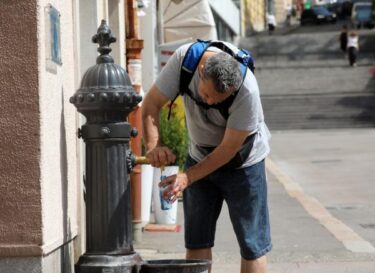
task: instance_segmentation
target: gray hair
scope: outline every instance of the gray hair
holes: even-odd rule
[[[225,93],[231,91],[237,90],[240,86],[242,82],[242,75],[238,61],[234,59],[231,55],[222,52],[212,56],[208,58],[204,65],[203,71],[203,75],[202,75],[205,80],[212,80],[213,83],[217,92],[221,93]]]

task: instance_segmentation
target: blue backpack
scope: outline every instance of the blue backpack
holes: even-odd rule
[[[180,75],[180,79],[179,92],[175,98],[171,102],[168,116],[168,120],[170,118],[172,105],[179,95],[183,95],[187,94],[198,105],[206,109],[211,108],[218,109],[225,119],[228,119],[229,115],[228,110],[232,104],[238,92],[242,85],[243,80],[238,90],[234,92],[234,94],[221,103],[210,105],[198,100],[192,95],[192,91],[188,87],[191,81],[195,71],[205,51],[210,47],[216,47],[232,56],[239,62],[243,78],[245,80],[247,69],[248,68],[254,73],[255,70],[254,61],[247,50],[237,48],[227,43],[219,41],[201,40],[199,39],[189,47],[183,60]]]

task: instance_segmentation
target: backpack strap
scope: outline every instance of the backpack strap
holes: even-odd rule
[[[211,41],[202,40],[198,39],[195,43],[191,44],[186,53],[183,60],[180,73],[180,77],[179,92],[171,102],[169,107],[168,120],[170,119],[172,106],[175,101],[179,95],[187,94],[199,105],[205,108],[207,108],[208,105],[195,99],[192,94],[188,87],[191,81],[195,71],[204,53],[210,45]]]
[[[204,53],[210,45],[211,43],[210,41],[206,41],[198,39],[198,41],[192,44],[187,51],[184,57],[182,64],[180,76],[180,92],[179,94],[183,95],[186,91],[187,90],[190,83],[196,69]]]
[[[235,59],[241,63],[242,64],[249,68],[253,73],[255,72],[255,68],[254,61],[252,57],[248,51],[244,49],[240,48],[239,49],[235,57]]]

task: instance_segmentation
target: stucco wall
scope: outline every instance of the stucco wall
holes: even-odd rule
[[[43,242],[43,253],[47,254],[71,239],[77,234],[77,184],[77,164],[76,109],[69,101],[69,97],[76,92],[75,80],[76,68],[74,59],[76,52],[74,46],[73,10],[72,1],[57,1],[39,0],[38,16],[39,20],[38,31],[39,43],[39,84],[40,126],[40,144],[41,156],[40,160],[41,180],[42,204]],[[48,15],[44,9],[50,4],[60,12],[61,57],[62,65],[56,65],[55,70],[49,69],[48,53],[51,49],[48,43]]]
[[[0,74],[1,90],[0,94],[1,106],[0,110],[1,146],[0,169],[0,256],[33,256],[46,255],[74,237],[77,232],[77,167],[76,109],[69,102],[69,97],[76,91],[73,26],[73,9],[70,2],[37,0],[22,0],[20,1],[2,1],[0,12],[0,41],[1,59]],[[46,52],[50,49],[46,41],[46,18],[45,7],[50,3],[60,11],[62,65],[57,65],[54,71],[47,67]]]
[[[81,45],[77,36],[78,27],[77,10],[87,8],[81,1],[79,6],[76,1],[18,0],[16,1],[1,1],[0,12],[0,83],[0,127],[2,131],[0,138],[0,256],[9,258],[0,258],[0,272],[11,267],[8,272],[20,272],[19,264],[13,256],[25,256],[22,261],[34,263],[30,256],[41,256],[52,261],[61,251],[61,245],[69,241],[77,234],[78,216],[78,203],[82,197],[82,192],[78,190],[82,181],[82,176],[79,170],[79,148],[77,136],[78,114],[74,106],[68,100],[76,91],[81,78],[80,69],[86,70],[79,53],[88,50],[93,57],[89,61],[92,66],[95,62],[96,46],[86,47]],[[61,54],[62,64],[51,66],[47,59],[50,48],[46,38],[49,30],[46,23],[47,19],[45,9],[51,3],[60,13]],[[64,257],[71,257],[72,249],[71,243],[64,253]],[[95,34],[98,24],[89,30],[89,36]],[[104,0],[94,2],[97,8],[104,5]],[[123,12],[119,8],[116,16],[123,17]],[[60,269],[59,262],[50,262]],[[87,26],[87,21],[82,20],[81,25]],[[47,269],[44,272],[61,272]],[[74,261],[68,259],[71,266]],[[123,48],[119,56],[125,52]],[[124,29],[123,25],[117,29]]]
[[[37,16],[37,5],[35,1],[21,0],[17,1],[1,1],[0,16],[0,24],[1,28],[0,35],[0,84],[0,126],[1,130],[0,139],[1,146],[0,169],[0,256],[15,255],[19,256],[26,255],[39,255],[41,250],[39,246],[42,242],[42,232],[40,182],[40,170],[39,166],[40,154],[40,144],[38,92],[39,88],[38,81]]]
[[[144,42],[145,46],[142,52],[142,87],[144,92],[148,92],[152,85],[155,79],[158,72],[157,55],[157,51],[156,51],[158,43],[157,36],[158,31],[157,24],[157,10],[156,1],[151,1],[149,5],[145,10],[146,16],[139,17],[140,25],[140,35]]]

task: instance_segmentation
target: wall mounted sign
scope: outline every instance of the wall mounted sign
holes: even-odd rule
[[[46,6],[45,11],[46,33],[45,31],[46,37],[46,51],[47,69],[54,73],[57,70],[56,65],[62,65],[61,54],[61,38],[60,19],[60,15],[59,11],[50,4]]]

